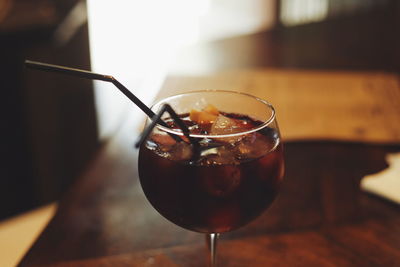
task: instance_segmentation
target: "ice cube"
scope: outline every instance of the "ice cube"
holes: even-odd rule
[[[271,151],[268,155],[264,157],[260,160],[260,164],[258,165],[259,179],[263,180],[267,179],[271,179],[276,178],[278,183],[282,178],[284,173],[284,163],[282,158],[283,156],[282,147],[278,146],[275,150]]]
[[[242,131],[242,130],[239,124],[234,120],[220,114],[212,125],[210,132],[211,135],[221,135],[232,134],[237,133]],[[231,136],[233,137],[229,137],[219,138],[218,141],[223,142],[230,143],[232,144],[239,141],[243,137],[241,136]]]
[[[219,166],[216,166],[200,168],[199,175],[200,175],[201,183],[206,192],[214,196],[219,197],[225,197],[235,192],[239,187],[241,183],[241,173],[240,169],[238,165],[223,165]]]
[[[220,114],[216,119],[211,128],[211,134],[214,135],[233,134],[231,133],[239,132],[240,130],[236,122],[232,119]]]
[[[169,152],[168,158],[175,161],[189,161],[192,157],[193,154],[192,145],[182,141],[175,144],[174,144],[168,152]]]
[[[170,136],[166,134],[152,134],[150,140],[151,141],[158,145],[159,150],[164,152],[169,151],[174,144],[176,144],[176,141]]]
[[[265,136],[257,133],[253,133],[245,136],[237,146],[237,157],[241,159],[245,159],[243,158],[250,159],[257,158],[261,157],[265,155],[274,148],[275,144],[275,143]]]
[[[217,147],[203,151],[201,155],[203,157],[202,162],[201,160],[202,165],[210,166],[211,165],[229,165],[227,164],[233,165],[241,163],[236,159],[236,151],[231,146],[227,145],[228,146],[223,146]]]
[[[218,155],[218,148],[216,147],[211,147],[213,148],[206,149],[201,152],[201,156],[204,157]]]

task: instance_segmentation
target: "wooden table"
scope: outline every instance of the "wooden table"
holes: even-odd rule
[[[159,97],[177,92],[176,88],[187,90],[214,88],[245,91],[270,100],[276,107],[281,128],[285,141],[286,174],[282,192],[271,208],[255,221],[239,230],[221,236],[218,259],[222,266],[400,266],[400,208],[393,203],[361,191],[358,186],[361,178],[368,174],[386,169],[385,154],[400,151],[400,96],[399,77],[393,74],[369,72],[331,72],[266,69],[221,72],[202,76],[169,77],[165,83]],[[149,204],[143,194],[138,181],[136,162],[137,154],[132,145],[138,132],[128,118],[118,134],[105,146],[87,170],[61,201],[57,213],[22,261],[19,266],[205,266],[206,252],[202,235],[184,230],[165,220]]]

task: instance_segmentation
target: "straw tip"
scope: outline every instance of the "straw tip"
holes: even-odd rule
[[[25,59],[24,62],[24,66],[27,67],[32,67],[34,68],[35,66],[42,65],[38,62],[27,59]]]

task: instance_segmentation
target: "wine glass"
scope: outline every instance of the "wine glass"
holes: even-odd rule
[[[157,125],[140,147],[139,156],[139,171],[140,183],[147,198],[154,208],[164,217],[175,224],[186,229],[206,234],[208,244],[210,266],[216,267],[216,247],[219,234],[234,230],[251,222],[271,205],[279,190],[284,171],[283,150],[274,108],[266,101],[244,93],[225,91],[195,91],[169,97],[160,101],[153,106],[152,110],[157,113],[163,105],[169,104],[188,127],[190,131],[190,139],[186,137],[183,132],[167,113],[161,117],[170,127]]]

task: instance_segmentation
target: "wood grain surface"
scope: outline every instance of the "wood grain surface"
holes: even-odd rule
[[[400,139],[400,75],[380,72],[328,71],[265,69],[246,69],[226,71],[204,75],[190,76],[170,76],[166,81],[159,97],[160,98],[170,95],[193,90],[232,90],[248,93],[267,100],[275,106],[282,133],[286,140],[308,140],[323,139],[351,141],[360,141],[384,143],[398,143]]]
[[[278,266],[395,266],[400,260],[400,215],[398,207],[359,191],[359,181],[365,175],[385,168],[384,154],[400,150],[399,146],[336,142],[285,142],[286,170],[285,182],[281,194],[270,209],[252,223],[236,231],[222,235],[218,259],[222,266],[264,266],[268,264]],[[140,188],[134,162],[135,152],[124,143],[112,142],[97,160],[94,167],[82,177],[61,202],[56,215],[19,266],[205,266],[205,255],[204,237],[200,234],[184,230],[165,220],[149,205]],[[112,161],[113,167],[107,166]]]

